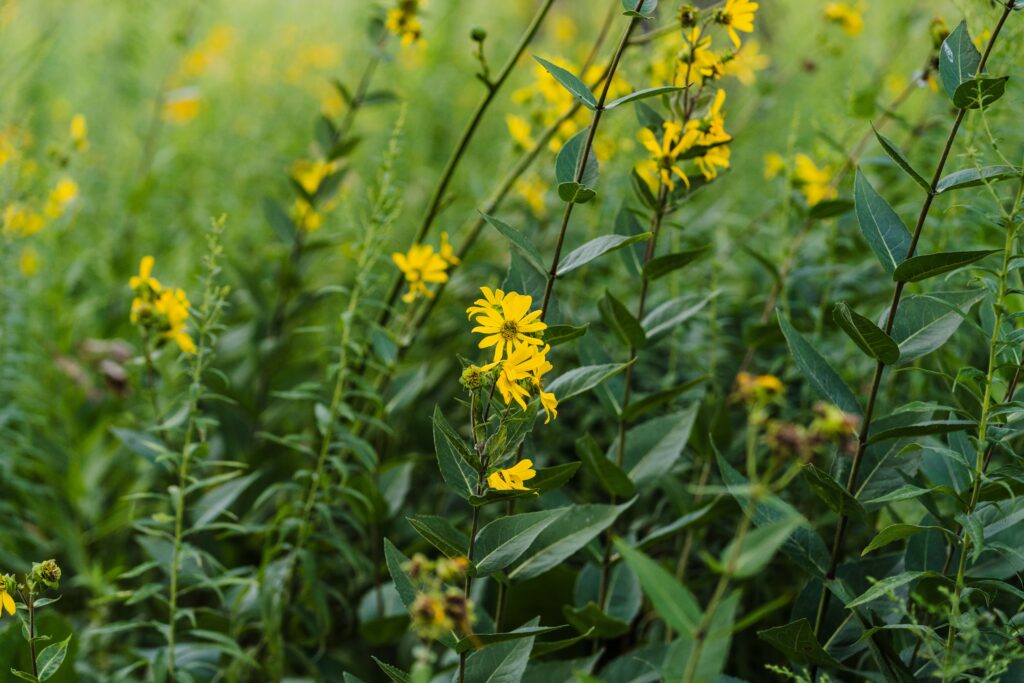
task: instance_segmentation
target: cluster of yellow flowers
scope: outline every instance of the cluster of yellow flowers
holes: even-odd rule
[[[403,274],[410,289],[401,298],[406,303],[411,303],[421,296],[433,299],[434,293],[426,284],[431,283],[442,283],[448,281],[448,269],[460,262],[449,242],[448,233],[442,232],[440,249],[436,252],[431,245],[415,244],[406,253],[396,252],[392,254],[393,261]]]
[[[470,564],[467,558],[460,556],[432,561],[422,554],[418,553],[401,567],[417,586],[417,595],[410,608],[413,630],[421,639],[435,640],[453,631],[463,634],[470,634],[475,617],[473,603],[462,590],[451,585],[463,582]]]
[[[514,402],[525,410],[532,391],[536,390],[546,414],[546,424],[557,417],[557,399],[554,394],[543,390],[543,378],[553,367],[546,358],[551,346],[544,345],[540,335],[548,326],[540,320],[542,311],[532,309],[532,296],[481,287],[484,298],[476,300],[467,310],[468,317],[478,325],[471,331],[484,335],[478,348],[495,348],[492,362],[475,370],[484,374],[497,370],[495,386],[507,406]]]
[[[489,475],[487,479],[488,485],[491,489],[500,491],[517,490],[531,490],[523,483],[535,477],[537,473],[533,468],[533,462],[529,459],[523,459],[510,468],[497,470]]]
[[[0,214],[0,221],[4,237],[10,239],[31,237],[44,229],[48,223],[61,218],[79,195],[79,185],[68,175],[60,175],[44,199],[37,203],[25,198],[17,199],[4,206]],[[15,166],[15,185],[21,178],[30,181],[39,173],[39,166],[35,160],[24,157],[24,150],[31,146],[31,137],[19,129],[10,127],[0,130],[0,169],[8,165]],[[83,114],[75,114],[69,124],[68,142],[71,151],[82,152],[88,149],[87,124]],[[38,254],[32,245],[27,245],[22,248],[19,259],[19,268],[24,275],[31,276],[38,270]],[[67,163],[68,155],[61,154],[62,163]]]
[[[194,119],[202,110],[202,100],[199,88],[189,84],[210,70],[212,66],[219,62],[230,47],[234,39],[234,30],[229,26],[221,24],[214,27],[208,36],[183,58],[177,72],[171,79],[172,88],[163,95],[162,117],[166,121],[177,124],[184,124]]]
[[[858,36],[864,29],[863,11],[863,3],[852,4],[847,2],[829,2],[824,9],[824,16],[827,21],[837,25],[849,36]]]
[[[400,39],[402,46],[424,46],[425,42],[422,37],[422,25],[419,18],[419,13],[427,4],[427,0],[399,0],[397,6],[388,10],[385,23],[386,29]]]
[[[183,353],[196,353],[195,343],[187,331],[187,321],[190,315],[188,298],[182,289],[163,288],[158,280],[152,276],[154,261],[153,256],[146,256],[141,259],[138,275],[130,277],[129,284],[134,293],[130,315],[131,322],[140,327],[145,333],[155,332],[162,341],[174,341]]]
[[[826,200],[835,199],[838,195],[833,179],[834,175],[834,169],[828,166],[819,167],[807,154],[799,153],[794,156],[793,180],[804,197],[808,207],[812,207]],[[769,152],[764,159],[764,176],[766,180],[771,180],[784,172],[787,166],[786,160],[778,152]]]
[[[310,196],[315,195],[325,179],[337,170],[339,165],[337,161],[326,161],[318,159],[297,161],[292,165],[291,176],[300,187]],[[291,210],[291,217],[299,230],[306,232],[311,232],[320,228],[323,221],[323,213],[332,209],[336,204],[332,199],[318,207],[314,206],[305,196],[297,196]]]

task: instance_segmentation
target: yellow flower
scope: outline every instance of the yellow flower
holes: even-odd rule
[[[677,67],[678,72],[675,84],[684,86],[698,82],[698,76],[700,81],[712,78],[720,69],[720,61],[717,55],[711,50],[712,36],[701,32],[700,28],[695,26],[686,35],[688,49],[683,51],[679,59],[680,63]],[[678,80],[681,75],[682,81]]]
[[[12,203],[5,208],[3,214],[3,231],[5,235],[26,237],[37,233],[43,229],[45,221],[42,215],[24,203]]]
[[[755,401],[769,399],[782,393],[784,388],[780,379],[773,375],[762,375],[756,376],[743,372],[736,376],[736,396],[740,399],[746,401]]]
[[[824,15],[827,21],[839,25],[846,34],[850,36],[855,36],[861,33],[864,27],[864,22],[861,14],[859,5],[856,7],[846,2],[831,2],[824,7]]]
[[[404,254],[398,252],[392,253],[392,259],[404,275],[409,285],[409,291],[402,296],[402,300],[407,303],[411,303],[420,295],[433,299],[434,294],[425,283],[442,283],[448,280],[447,270],[450,264],[429,245],[415,244]]]
[[[313,232],[321,227],[323,220],[322,215],[305,199],[301,197],[297,197],[293,203],[290,215],[294,223],[299,230],[305,232]]]
[[[835,198],[837,194],[836,189],[832,184],[831,171],[827,168],[819,168],[810,157],[804,154],[797,154],[795,158],[794,177],[799,185],[809,207],[814,206],[824,200]]]
[[[388,31],[400,38],[402,46],[423,45],[422,32],[422,26],[417,15],[420,9],[426,5],[426,0],[398,0],[398,6],[387,11],[385,26]]]
[[[467,311],[477,324],[471,331],[485,335],[479,344],[479,349],[495,347],[493,361],[497,362],[506,356],[511,357],[513,349],[542,345],[541,340],[533,335],[546,329],[547,325],[539,320],[542,310],[530,311],[533,297],[513,292],[509,292],[493,303],[489,300],[485,305],[471,308]],[[487,298],[489,289],[481,288]]]
[[[756,73],[769,67],[771,61],[768,56],[760,52],[760,43],[755,39],[751,39],[739,50],[733,54],[731,58],[724,60],[723,69],[723,75],[730,76],[735,76],[740,83],[746,86],[752,85],[756,79]]]
[[[298,160],[292,164],[291,176],[308,194],[312,195],[316,193],[324,179],[328,177],[336,168],[337,163],[320,160]]]
[[[717,167],[728,168],[730,164],[731,149],[726,145],[719,145],[708,149],[704,156],[696,157],[694,160],[704,176],[706,180],[712,180],[718,176]]]
[[[5,611],[12,616],[16,614],[16,605],[14,600],[8,592],[5,583],[4,587],[0,587],[0,617],[2,617]]]
[[[525,150],[533,147],[535,142],[531,136],[531,127],[528,121],[523,117],[511,114],[506,115],[506,123],[509,133],[516,144]]]
[[[138,275],[131,277],[129,281],[130,288],[135,292],[137,296],[144,298],[150,294],[158,294],[161,290],[161,286],[158,280],[152,277],[152,271],[155,261],[153,256],[147,255],[142,258],[140,262]]]
[[[546,414],[545,424],[549,424],[552,419],[557,419],[557,410],[558,402],[556,397],[553,393],[543,391],[543,376],[553,368],[552,364],[546,358],[551,346],[546,346],[540,351],[536,353],[540,360],[539,360],[531,372],[533,382],[539,391],[541,405]]]
[[[31,277],[38,272],[39,262],[38,252],[31,246],[25,246],[20,253],[18,263],[19,269],[23,276],[27,277]]]
[[[533,462],[529,459],[525,459],[516,463],[512,468],[500,469],[489,475],[487,480],[489,488],[500,491],[519,490],[525,491],[529,490],[523,482],[536,477],[536,472],[533,468]]]
[[[507,358],[503,361],[496,361],[481,368],[482,371],[487,372],[494,368],[500,362],[501,366],[496,382],[496,387],[499,391],[505,404],[509,405],[514,401],[525,411],[527,407],[526,400],[530,398],[530,391],[520,383],[524,380],[531,379],[538,366],[545,360],[532,346],[523,345],[508,354]]]
[[[764,176],[765,180],[772,180],[780,174],[784,172],[786,166],[785,161],[781,154],[774,152],[770,152],[764,155]]]
[[[72,143],[76,150],[83,152],[87,150],[89,145],[87,137],[88,135],[87,121],[83,114],[79,113],[73,116],[70,122],[69,128],[69,132]]]
[[[155,313],[160,317],[161,327],[161,336],[176,343],[182,352],[189,353],[196,353],[196,347],[193,340],[186,330],[186,322],[189,317],[189,302],[184,291],[180,289],[171,290],[167,289],[161,292],[153,306]]]
[[[166,94],[161,116],[170,123],[183,124],[189,122],[197,116],[202,105],[198,90],[194,88],[182,88]]]
[[[656,190],[658,181],[670,189],[675,190],[675,184],[672,178],[673,173],[689,188],[690,182],[684,171],[676,164],[678,156],[692,146],[694,135],[683,135],[683,127],[674,121],[665,121],[663,125],[664,130],[660,143],[653,131],[644,127],[638,135],[638,139],[651,154],[650,158],[638,164],[637,171],[648,178],[648,183]]]
[[[52,219],[58,218],[62,215],[69,204],[78,196],[79,190],[77,183],[73,180],[69,178],[61,178],[49,195],[44,211],[47,216]]]
[[[716,14],[716,21],[725,27],[735,47],[740,48],[741,41],[737,31],[748,33],[754,32],[753,23],[755,13],[759,6],[756,2],[749,0],[726,0],[725,6]]]
[[[449,241],[449,236],[448,232],[442,232],[439,253],[442,259],[448,264],[452,266],[458,265],[460,262],[460,258],[455,253]]]

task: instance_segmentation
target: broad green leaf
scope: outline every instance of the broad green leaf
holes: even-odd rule
[[[670,471],[681,456],[688,442],[697,418],[700,403],[694,403],[683,411],[650,421],[630,431],[630,435],[650,424],[666,425],[668,428],[653,445],[629,470],[629,477],[638,487],[656,482]]]
[[[904,261],[896,269],[893,274],[893,280],[897,282],[918,282],[944,273],[953,271],[997,253],[1001,253],[1001,250],[982,250],[978,251],[950,252],[915,256]]]
[[[583,608],[576,608],[570,605],[566,605],[562,607],[563,614],[567,621],[581,633],[588,633],[597,638],[613,638],[621,636],[628,632],[630,628],[628,623],[604,613],[596,603],[588,602]]]
[[[624,422],[629,423],[654,409],[667,404],[680,395],[710,380],[710,376],[706,375],[694,379],[676,387],[656,392],[632,401],[623,411],[621,417]]]
[[[455,651],[459,653],[482,649],[490,645],[526,638],[534,638],[540,635],[544,635],[565,628],[565,626],[555,626],[551,627],[523,627],[514,631],[497,633],[475,633],[470,636],[457,640]]]
[[[953,98],[954,105],[962,109],[981,109],[987,107],[999,99],[1004,95],[1008,76],[996,78],[976,78],[963,82],[957,88]]]
[[[868,544],[861,553],[862,556],[867,554],[873,550],[883,547],[892,543],[926,531],[935,531],[951,535],[955,537],[950,531],[941,526],[918,525],[902,523],[892,524],[882,529]]]
[[[900,347],[900,364],[907,364],[941,347],[959,328],[970,309],[984,297],[984,290],[949,292],[938,292],[927,295],[914,295],[904,298],[897,313],[891,335]]]
[[[653,281],[667,274],[684,267],[710,253],[711,245],[683,251],[654,258],[643,266],[643,278]]]
[[[900,352],[897,343],[869,319],[856,313],[844,302],[840,302],[833,308],[833,317],[835,321],[863,352],[873,359],[878,360],[886,364],[893,364],[899,360]]]
[[[36,663],[38,670],[38,677],[39,681],[46,681],[56,674],[65,660],[68,646],[72,636],[70,635],[62,641],[49,645],[39,653],[36,659]]]
[[[937,193],[971,187],[980,186],[988,182],[996,182],[1020,177],[1022,171],[1011,166],[1003,165],[998,165],[975,169],[968,169],[957,171],[943,177],[936,186]]]
[[[442,477],[449,488],[462,498],[466,499],[476,491],[478,477],[477,473],[466,461],[466,453],[468,448],[444,417],[439,407],[435,407],[433,418],[433,438],[438,462]]]
[[[793,517],[757,527],[746,534],[741,543],[738,556],[731,571],[733,577],[739,579],[749,578],[762,570],[801,523],[801,518]],[[735,552],[736,543],[734,539],[724,550],[719,561],[723,571],[729,571],[728,563]]]
[[[862,411],[851,390],[820,354],[789,322],[780,311],[777,315],[780,326],[788,344],[797,366],[814,391],[823,399],[834,404],[845,412],[861,415]]]
[[[465,674],[465,683],[515,683],[521,680],[528,664],[535,637],[530,631],[539,627],[536,617],[516,631],[527,631],[527,635],[521,638],[499,642],[474,652],[466,659]]]
[[[927,192],[931,192],[930,182],[920,175],[896,145],[872,126],[875,135],[878,141],[884,150],[900,168],[904,170],[911,178]]]
[[[937,572],[929,571],[909,571],[888,577],[875,583],[872,587],[851,601],[846,603],[846,607],[850,609],[863,605],[882,597],[909,583],[925,577],[945,577]]]
[[[543,530],[564,513],[565,508],[548,511],[533,512],[501,517],[488,524],[481,529],[474,548],[476,575],[486,576],[502,570],[517,560]]]
[[[900,263],[907,258],[911,242],[911,235],[903,222],[882,196],[878,193],[859,169],[856,174],[854,195],[857,217],[863,235],[885,270],[892,274]]]
[[[635,16],[648,18],[652,15],[658,4],[658,0],[620,0],[626,16]]]
[[[557,268],[557,276],[561,277],[603,255],[637,242],[645,241],[651,238],[652,233],[645,232],[637,235],[629,236],[615,234],[602,236],[594,239],[575,249],[562,259]]]
[[[601,365],[585,366],[574,368],[560,375],[547,385],[547,391],[555,394],[560,402],[585,392],[597,386],[609,378],[623,371],[630,363],[618,363]]]
[[[576,452],[585,466],[598,480],[607,493],[624,499],[631,497],[636,489],[633,482],[625,472],[602,452],[589,433],[576,440]]]
[[[426,540],[445,555],[450,558],[466,555],[468,548],[468,538],[465,533],[455,528],[447,518],[431,515],[416,515],[407,519],[416,531]]]
[[[839,662],[826,652],[816,639],[813,630],[808,620],[804,618],[783,626],[768,629],[757,632],[758,637],[782,652],[789,659],[800,664],[809,664],[838,669],[842,668]]]
[[[389,539],[384,538],[384,545],[385,561],[398,595],[406,608],[410,608],[416,598],[416,589],[402,567],[409,559],[393,545]]]
[[[713,299],[719,294],[718,290],[704,296],[685,295],[667,301],[656,307],[644,316],[642,323],[649,343],[660,337],[669,333],[675,328],[693,317],[702,310]]]
[[[707,632],[694,669],[693,681],[704,681],[720,683],[729,683],[729,679],[721,674],[729,659],[729,650],[735,626],[735,617],[741,594],[740,590],[735,590],[719,603],[711,618]],[[678,681],[678,672],[686,670],[695,650],[695,641],[689,637],[681,636],[671,643],[667,651],[661,668],[663,680]]]
[[[643,553],[631,547],[621,539],[615,539],[615,546],[623,560],[633,571],[639,580],[644,592],[658,613],[672,629],[678,633],[693,637],[701,620],[702,612],[694,596],[671,574],[659,564]]]
[[[295,225],[288,213],[278,203],[271,199],[266,198],[263,205],[265,215],[267,220],[280,240],[285,243],[290,243],[295,239],[296,229]]]
[[[646,341],[646,335],[638,320],[633,315],[626,307],[606,289],[604,297],[598,303],[598,308],[603,320],[627,347],[635,349],[642,348]]]
[[[804,479],[818,497],[822,499],[834,512],[846,516],[853,516],[861,519],[865,518],[865,512],[859,501],[839,483],[826,472],[811,464],[804,466],[801,472]]]
[[[587,203],[597,196],[595,191],[579,183],[573,182],[565,182],[559,184],[557,189],[559,197],[562,201],[569,203]]]
[[[574,505],[563,509],[565,513],[543,530],[526,551],[519,562],[508,574],[510,580],[524,580],[543,574],[570,557],[610,526],[623,511],[632,505],[635,499],[618,506],[592,504]]]
[[[588,86],[577,77],[567,70],[537,56],[533,58],[540,63],[544,69],[548,71],[556,80],[587,107],[592,110],[596,108],[597,104],[597,100],[594,94]]]
[[[596,184],[599,173],[598,159],[592,150],[588,153],[586,165],[581,176],[576,177],[580,170],[579,163],[585,146],[587,135],[587,128],[578,132],[563,145],[556,157],[555,169],[556,181],[559,185],[569,183],[580,184],[586,188],[593,188]]]
[[[506,223],[486,214],[481,214],[487,223],[493,227],[507,239],[513,247],[517,249],[527,262],[542,275],[547,277],[547,271],[542,262],[541,256],[532,243],[521,233]]]
[[[407,673],[400,669],[384,662],[372,655],[371,657],[385,675],[394,683],[411,683],[411,679]]]
[[[964,82],[974,78],[978,71],[981,60],[981,54],[975,46],[970,36],[965,22],[961,21],[945,40],[941,47],[939,57],[939,74],[944,87],[949,97],[954,98],[958,87]]]
[[[815,220],[823,220],[845,214],[854,208],[854,203],[847,199],[833,199],[820,201],[810,208],[808,212],[809,217]]]
[[[945,420],[927,420],[907,425],[897,426],[877,431],[869,436],[868,445],[891,439],[953,433],[971,429],[977,424],[972,420],[964,420],[949,419]]]
[[[640,90],[618,98],[609,103],[604,106],[604,110],[610,110],[624,104],[679,91],[684,90],[686,86],[660,86]]]
[[[574,326],[565,324],[551,325],[544,331],[544,342],[553,347],[566,343],[582,336],[587,333],[590,323],[579,326]]]

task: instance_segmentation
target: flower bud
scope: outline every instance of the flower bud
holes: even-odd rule
[[[479,366],[475,365],[469,365],[463,372],[460,378],[460,384],[469,391],[471,391],[483,386],[485,374]]]
[[[476,42],[483,42],[487,37],[487,33],[485,29],[478,27],[474,27],[471,32],[471,39]]]
[[[678,18],[679,18],[680,27],[685,30],[693,27],[697,25],[699,14],[699,10],[693,5],[688,3],[682,5],[679,10]]]
[[[57,588],[61,575],[61,570],[54,559],[50,559],[40,563],[34,563],[30,576],[33,581],[42,583],[51,588]]]

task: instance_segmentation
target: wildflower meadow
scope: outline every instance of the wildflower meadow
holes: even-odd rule
[[[1024,165],[1024,0],[172,0],[0,0],[0,681],[111,683],[801,683],[1024,682]]]

